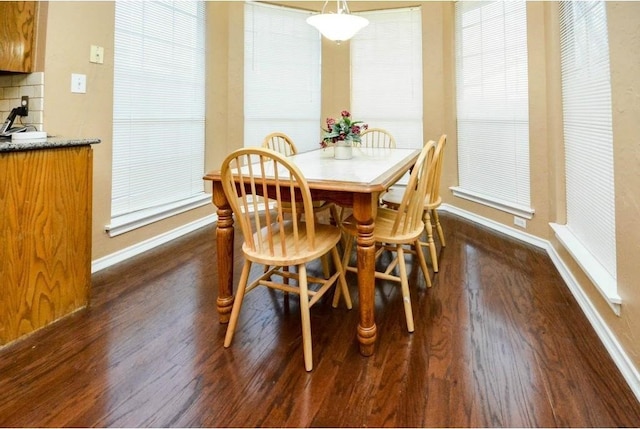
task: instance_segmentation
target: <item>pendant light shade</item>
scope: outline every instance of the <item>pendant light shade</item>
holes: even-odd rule
[[[368,25],[368,20],[362,17],[350,14],[346,0],[337,0],[337,13],[324,13],[325,6],[320,14],[313,15],[307,18],[306,22],[318,29],[323,36],[332,41],[340,42],[348,40],[354,36],[357,32]]]

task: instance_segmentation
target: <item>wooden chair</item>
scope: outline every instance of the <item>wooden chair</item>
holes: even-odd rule
[[[435,150],[434,181],[431,185],[425,198],[423,210],[424,211],[423,218],[424,224],[427,234],[427,242],[421,242],[421,246],[428,247],[434,272],[439,272],[438,264],[437,253],[433,235],[433,226],[432,222],[435,223],[436,230],[442,247],[446,247],[446,243],[443,231],[438,215],[437,208],[441,205],[440,184],[443,163],[444,149],[446,143],[447,135],[442,135],[439,140]],[[381,198],[383,204],[389,207],[396,207],[401,203],[403,192],[403,188],[394,186],[389,189]]]
[[[361,133],[361,147],[378,148],[396,148],[396,143],[394,137],[387,131],[383,129],[379,128],[369,128]]]
[[[293,155],[297,153],[296,147],[292,140],[287,134],[280,132],[274,132],[267,135],[263,140],[262,147],[271,149],[283,154],[287,156]]]
[[[245,293],[260,285],[300,295],[304,362],[307,372],[313,369],[311,329],[309,309],[338,281],[348,309],[352,307],[342,264],[336,245],[341,240],[341,231],[337,226],[315,223],[310,190],[299,169],[280,153],[265,148],[243,148],[232,153],[224,160],[221,171],[223,189],[233,211],[236,223],[240,225],[244,239],[242,248],[245,260],[223,346],[229,347],[233,338]],[[321,257],[326,254],[331,254],[337,271],[327,279],[308,276],[305,264]],[[258,263],[273,267],[249,284],[248,279],[252,263]],[[259,213],[263,199],[275,203],[275,214],[270,210]],[[283,209],[284,203],[288,203],[294,216],[285,218]],[[280,268],[296,265],[297,273],[288,272]],[[296,279],[296,285],[287,284],[284,279]],[[334,308],[338,303],[340,295],[335,295],[333,302]],[[300,212],[304,222],[297,220]],[[278,277],[282,278],[282,282],[273,281]]]
[[[289,156],[297,154],[297,149],[291,138],[287,134],[280,132],[274,132],[267,135],[263,140],[262,147],[274,150],[286,156]],[[330,210],[331,219],[333,219],[336,224],[340,222],[340,216],[336,208],[335,204],[324,201],[313,201],[313,210],[316,221],[318,220],[317,215],[327,210]],[[322,261],[325,278],[328,277],[329,267],[327,258],[323,258]],[[283,211],[287,213],[291,213],[290,207],[284,202]],[[268,267],[265,267],[265,272],[267,271]]]
[[[405,261],[405,250],[403,246],[409,245],[416,249],[420,249],[419,239],[424,229],[422,217],[423,202],[429,185],[432,162],[436,144],[430,140],[423,148],[414,166],[400,204],[397,209],[379,207],[376,214],[373,235],[378,247],[376,259],[386,250],[396,251],[396,256],[383,272],[376,270],[374,277],[401,283],[407,327],[409,332],[414,332],[414,326],[406,266]],[[342,229],[348,236],[343,262],[344,269],[357,273],[357,268],[348,264],[354,239],[357,235],[356,220],[351,216],[342,222]],[[416,251],[417,255],[427,286],[431,287],[431,281],[424,254],[420,251]],[[399,276],[391,273],[397,266],[399,267]]]

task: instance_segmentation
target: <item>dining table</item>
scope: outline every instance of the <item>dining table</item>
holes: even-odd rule
[[[359,301],[359,321],[356,331],[361,355],[368,356],[373,354],[377,337],[377,327],[375,323],[375,256],[374,223],[380,195],[410,170],[420,153],[420,149],[394,148],[366,148],[355,146],[350,159],[335,159],[332,147],[318,149],[289,156],[290,160],[299,168],[308,183],[314,201],[329,201],[343,207],[348,207],[352,209],[358,233],[356,244],[357,260],[357,284]],[[206,174],[203,179],[212,183],[212,201],[217,210],[218,219],[216,228],[218,277],[218,295],[216,304],[220,323],[228,323],[233,304],[234,226],[232,211],[222,188],[220,169]]]

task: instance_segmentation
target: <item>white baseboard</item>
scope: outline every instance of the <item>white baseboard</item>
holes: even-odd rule
[[[92,261],[91,273],[94,273],[135,256],[187,234],[200,228],[213,223],[217,221],[217,214],[210,215],[149,239],[99,259]]]
[[[474,213],[446,204],[442,204],[440,208],[442,211],[454,214],[476,223],[487,227],[494,230],[508,235],[522,241],[540,248],[546,249],[548,245],[548,241],[527,233],[505,225],[480,216]]]
[[[613,333],[602,318],[593,304],[569,269],[550,242],[527,233],[447,204],[443,204],[440,208],[443,212],[448,212],[507,235],[514,238],[544,249],[547,253],[593,328],[638,400],[640,402],[640,373],[631,360]]]

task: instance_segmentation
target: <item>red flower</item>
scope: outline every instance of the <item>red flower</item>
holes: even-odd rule
[[[349,117],[351,116],[349,111],[344,110],[341,112],[341,116],[344,117]]]

